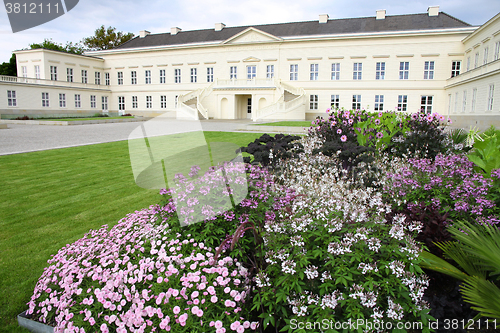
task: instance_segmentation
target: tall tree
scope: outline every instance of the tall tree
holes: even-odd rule
[[[51,40],[53,39],[46,39],[41,43],[34,43],[29,45],[31,49],[35,49],[42,48],[46,49],[59,51],[76,54],[83,54],[84,49],[82,45],[78,44],[74,44],[71,42],[67,42],[65,46],[61,44],[56,43]]]
[[[104,50],[111,49],[120,45],[133,38],[134,34],[130,33],[116,32],[116,28],[112,27],[105,28],[103,24],[101,27],[95,30],[95,35],[83,39],[82,41],[85,46],[90,50]]]
[[[11,57],[9,62],[4,62],[1,64],[0,65],[0,75],[15,76],[17,76],[16,56],[14,53],[13,53]]]

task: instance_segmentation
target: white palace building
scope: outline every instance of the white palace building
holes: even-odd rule
[[[438,112],[465,126],[492,124],[500,127],[500,13],[478,28],[438,10],[438,6],[428,7],[427,13],[387,16],[385,10],[379,10],[374,17],[331,19],[325,14],[315,21],[233,27],[218,23],[211,29],[188,31],[175,27],[168,33],[152,34],[146,30],[117,48],[78,55],[42,49],[16,51],[18,77],[0,77],[0,113],[4,119],[14,116],[94,114],[98,112],[125,113],[148,117],[162,114],[174,118],[211,119],[294,120],[313,119],[331,106],[352,109]]]

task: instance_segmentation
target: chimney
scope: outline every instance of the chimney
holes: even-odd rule
[[[146,30],[141,30],[139,34],[140,38],[143,38],[150,34],[150,32]]]
[[[223,23],[215,23],[215,31],[219,31],[223,30],[223,29],[226,25]]]
[[[438,16],[439,14],[439,6],[430,6],[427,11],[429,16]]]
[[[327,14],[320,14],[319,17],[319,23],[327,23],[329,18],[329,15]]]
[[[385,9],[383,10],[377,10],[376,13],[376,18],[377,20],[381,20],[385,19],[386,14],[386,10]]]
[[[172,27],[171,30],[171,35],[175,35],[179,32],[183,30],[182,29],[178,27]]]

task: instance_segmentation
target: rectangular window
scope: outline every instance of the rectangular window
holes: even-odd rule
[[[266,77],[267,79],[271,79],[274,78],[274,65],[267,65],[266,73]]]
[[[430,80],[434,78],[434,61],[425,61],[424,66],[424,79],[428,79]]]
[[[375,95],[375,103],[374,110],[377,111],[383,111],[384,107],[383,105],[384,101],[384,95]]]
[[[362,63],[354,63],[353,68],[353,80],[361,80],[362,78]]]
[[[494,60],[498,60],[500,57],[500,41],[499,41],[495,43]]]
[[[102,102],[102,111],[107,112],[108,110],[108,97],[106,96],[102,96],[101,100]]]
[[[471,60],[470,55],[467,59],[467,66],[466,70],[469,71],[470,69]]]
[[[331,108],[339,109],[337,108],[341,107],[339,105],[339,95],[331,95]]]
[[[454,113],[457,113],[458,111],[458,104],[459,100],[458,102],[459,96],[458,98],[459,93],[457,91],[455,94],[455,102],[454,109]]]
[[[66,81],[71,82],[73,82],[73,68],[66,68]]]
[[[237,67],[235,66],[231,66],[230,69],[230,79],[237,79]]]
[[[88,70],[82,70],[81,73],[82,79],[82,83],[86,84],[88,82],[87,71]]]
[[[385,78],[385,62],[377,62],[376,65],[376,80],[384,80]]]
[[[137,107],[138,109],[138,97],[136,96],[132,96],[132,108],[136,109]]]
[[[467,92],[465,89],[463,92],[463,96],[462,111],[464,113],[466,112],[467,98]]]
[[[409,78],[409,62],[400,62],[399,77],[400,80],[408,80]]]
[[[160,96],[161,107],[160,105],[160,107],[164,109],[165,108],[167,108],[167,97],[164,95]]]
[[[160,83],[162,84],[166,83],[166,71],[167,70],[163,69],[161,70],[160,71]]]
[[[474,68],[477,68],[479,64],[479,52],[476,52],[474,62]]]
[[[91,95],[90,98],[90,107],[92,108],[96,108],[96,97],[95,95]]]
[[[36,79],[40,79],[40,67],[39,65],[35,65],[34,67],[35,71],[35,77]]]
[[[213,67],[208,67],[207,70],[207,82],[209,82],[209,83],[214,81],[214,71]]]
[[[42,92],[42,107],[49,107],[49,93],[47,92]]]
[[[319,64],[311,64],[310,67],[310,80],[318,80],[319,74]]]
[[[7,91],[8,106],[13,107],[17,106],[17,104],[16,91],[10,90]]]
[[[60,93],[59,96],[59,105],[61,108],[65,108],[66,106],[66,95],[64,93]]]
[[[332,63],[331,76],[331,80],[340,80],[340,63]]]
[[[132,85],[136,85],[137,83],[137,72],[135,71],[131,71],[131,83]]]
[[[152,108],[152,96],[146,96],[146,108]]]
[[[123,72],[119,71],[121,72],[117,72],[118,84],[119,85],[123,85]]]
[[[57,66],[50,66],[51,80],[57,80]]]
[[[27,72],[27,67],[25,66],[23,66],[21,67],[22,71],[22,77],[26,78],[28,77]]]
[[[461,61],[452,61],[452,64],[451,77],[454,77],[460,75]]]
[[[353,95],[352,104],[352,109],[355,110],[360,110],[361,108],[361,95]]]
[[[101,76],[100,74],[102,73],[98,72],[95,72],[95,83],[96,85],[100,85],[101,83]]]
[[[107,73],[106,71],[105,76],[105,85],[108,85],[109,87],[110,83],[110,73]]]
[[[247,80],[252,80],[256,78],[256,66],[254,65],[250,65],[252,66],[247,66]]]
[[[487,106],[487,111],[491,111],[493,110],[493,106],[494,88],[494,84],[490,84],[489,86],[489,90]]]
[[[75,94],[75,108],[81,108],[81,95],[79,94]]]
[[[432,104],[433,96],[421,96],[421,112],[428,113],[426,114],[431,114],[432,112]]]
[[[318,108],[318,95],[310,95],[310,105],[309,109],[312,110],[317,110]]]
[[[407,111],[407,107],[408,99],[407,95],[399,95],[398,98],[398,107],[397,105],[398,111]]]
[[[145,70],[145,84],[151,84],[152,80],[151,79],[151,70]]]
[[[484,65],[488,63],[488,59],[489,47],[485,47],[484,49],[484,53],[483,62]]]
[[[124,111],[125,109],[125,97],[123,96],[118,96],[118,110],[120,111]]]
[[[290,80],[293,81],[297,81],[298,79],[298,64],[293,64],[291,65],[290,66]]]
[[[190,71],[190,77],[191,83],[196,83],[197,81],[197,68],[191,68]]]
[[[477,93],[477,88],[473,88],[472,94],[471,111],[472,113],[475,112],[476,105]]]
[[[181,83],[181,69],[175,69],[174,72],[174,82],[177,83]]]

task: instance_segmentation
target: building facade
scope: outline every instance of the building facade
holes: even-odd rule
[[[173,118],[210,119],[251,119],[255,121],[282,119],[296,120],[313,119],[332,106],[349,109],[388,110],[436,112],[458,119],[493,122],[500,116],[500,13],[480,27],[474,27],[441,11],[436,7],[429,7],[427,13],[389,16],[384,10],[377,11],[374,17],[343,19],[329,19],[328,15],[320,15],[317,21],[235,27],[217,23],[213,29],[183,31],[176,26],[168,33],[154,35],[144,30],[135,38],[112,50],[89,52],[82,56],[41,49],[16,51],[18,78],[0,77],[0,112],[4,115],[65,114],[107,112],[129,113],[149,117],[164,114]]]

